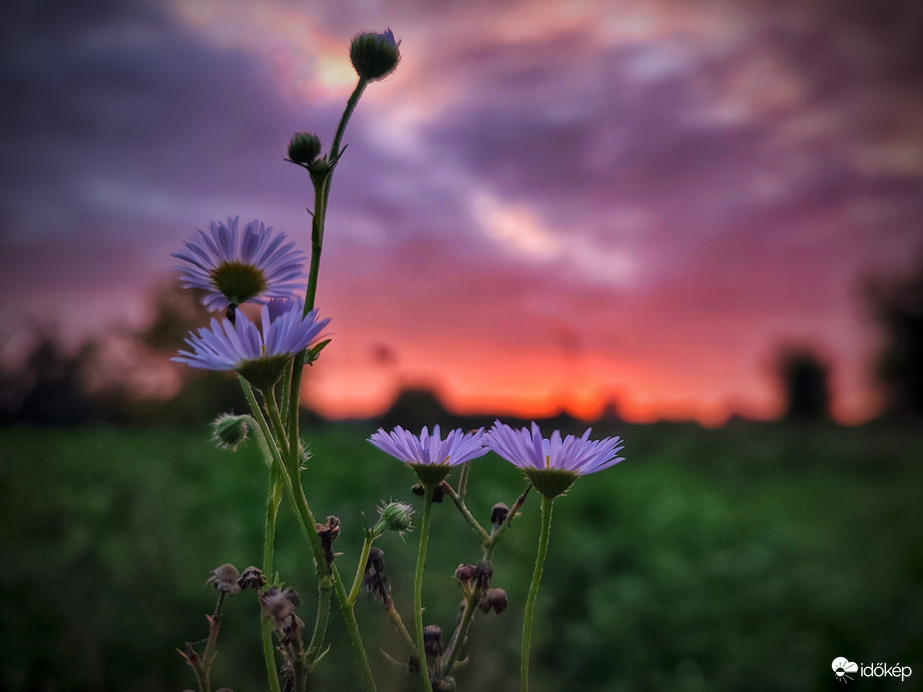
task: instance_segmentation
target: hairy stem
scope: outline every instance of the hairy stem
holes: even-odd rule
[[[543,566],[547,550],[550,535],[553,499],[543,496],[541,508],[542,512],[542,518],[538,549],[533,576],[527,599],[524,618],[521,653],[521,675],[520,688],[521,692],[528,692],[528,681],[530,652],[535,605],[543,571]]]
[[[423,684],[423,689],[427,692],[433,692],[426,658],[423,629],[423,616],[422,593],[423,576],[431,521],[433,498],[433,487],[425,484],[424,509],[414,584],[414,612],[418,650],[420,657],[420,667]]]

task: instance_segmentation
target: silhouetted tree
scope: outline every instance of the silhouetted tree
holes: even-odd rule
[[[830,401],[828,379],[828,366],[809,350],[803,349],[787,348],[782,351],[776,368],[784,391],[786,405],[785,414],[786,419],[815,421],[829,418]]]
[[[885,387],[887,413],[893,415],[919,417],[923,416],[923,254],[911,275],[897,279],[881,277],[871,280],[868,285],[867,297],[874,316],[884,332],[884,344],[876,362],[876,373]]]

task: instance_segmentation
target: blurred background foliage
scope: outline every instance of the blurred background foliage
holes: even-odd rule
[[[923,659],[923,506],[918,499],[923,475],[918,454],[923,435],[909,427],[739,423],[717,430],[674,424],[617,427],[628,443],[627,461],[604,473],[582,479],[556,506],[551,546],[539,607],[534,686],[537,691],[668,689],[691,690],[814,689],[831,681],[830,661],[841,654],[858,661],[914,664]],[[11,690],[181,690],[195,682],[174,648],[204,638],[216,594],[204,584],[210,570],[228,560],[241,568],[259,562],[266,473],[254,444],[233,453],[212,448],[203,429],[21,428],[0,429],[0,553],[5,557],[0,576],[0,688]],[[411,472],[365,443],[372,425],[315,427],[306,434],[314,453],[305,481],[318,516],[337,514],[344,524],[337,546],[345,579],[354,568],[363,528],[382,498],[414,501]],[[507,589],[512,607],[501,615],[478,616],[469,665],[457,674],[461,690],[505,689],[516,680],[519,630],[538,529],[538,504],[530,498],[497,555],[494,585]],[[479,541],[448,503],[437,507],[426,588],[427,620],[451,631],[459,594],[452,577],[457,564],[479,559]],[[227,605],[213,682],[240,690],[263,689],[256,601],[245,591]],[[358,615],[382,690],[414,690],[413,680],[379,651],[401,660],[407,655],[375,602],[361,598]],[[313,580],[309,553],[287,506],[283,504],[277,565],[283,580],[303,594],[302,618],[312,618]],[[490,454],[472,465],[472,510],[486,523],[493,502],[512,502],[524,486],[517,470]],[[417,536],[386,536],[380,542],[399,608],[407,619]],[[314,690],[350,689],[354,678],[344,635],[334,620],[331,655],[318,669]]]

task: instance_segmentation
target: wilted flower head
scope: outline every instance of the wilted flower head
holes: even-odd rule
[[[284,628],[294,614],[294,609],[300,605],[300,598],[295,590],[289,587],[284,590],[274,586],[261,593],[258,597],[260,604],[267,615],[273,620],[277,628]]]
[[[350,49],[350,59],[357,73],[362,79],[375,81],[382,79],[394,71],[400,59],[400,41],[396,41],[391,30],[387,29],[384,33],[362,33],[353,38]]]
[[[506,460],[521,468],[542,495],[552,498],[564,493],[578,477],[604,469],[624,460],[616,455],[623,447],[619,436],[594,441],[589,439],[590,428],[579,438],[569,435],[562,439],[560,432],[556,429],[548,439],[544,438],[538,425],[532,421],[531,430],[524,428],[515,430],[497,420],[486,437],[489,448]]]
[[[316,308],[304,316],[302,302],[299,298],[261,307],[261,330],[242,313],[237,316],[236,325],[226,319],[218,320],[213,317],[209,328],[201,328],[197,334],[191,334],[185,339],[192,351],[182,351],[170,360],[186,363],[193,367],[223,371],[236,370],[258,389],[264,390],[277,382],[291,358],[309,346],[329,322],[329,317],[319,321]]]
[[[464,434],[461,429],[455,429],[449,432],[444,441],[441,437],[439,425],[435,425],[431,435],[425,426],[418,437],[398,426],[388,434],[382,427],[370,436],[368,441],[380,449],[410,466],[417,474],[423,484],[429,487],[437,486],[445,477],[453,466],[459,465],[486,454],[488,450],[483,441],[484,433],[483,428]]]
[[[256,220],[247,224],[242,234],[238,230],[239,217],[228,219],[227,223],[211,222],[209,234],[201,230],[185,243],[186,250],[172,255],[185,263],[176,267],[185,288],[200,288],[206,291],[203,303],[209,310],[217,311],[249,301],[261,302],[274,297],[290,297],[302,287],[297,280],[305,277],[303,253],[294,249],[295,242],[285,243],[287,236],[283,233],[274,234],[273,229]]]
[[[212,585],[216,590],[224,592],[228,594],[237,594],[241,589],[238,583],[240,575],[234,564],[227,563],[214,569],[206,583]]]

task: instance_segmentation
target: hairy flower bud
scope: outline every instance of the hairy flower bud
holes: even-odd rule
[[[380,534],[386,531],[395,531],[401,534],[412,529],[412,516],[414,512],[413,508],[409,504],[402,502],[390,502],[379,508],[380,519],[373,529],[373,533]]]
[[[234,451],[247,439],[251,428],[252,420],[249,415],[236,415],[222,412],[211,424],[213,434],[211,439],[219,448]]]
[[[321,143],[317,135],[312,133],[300,132],[296,132],[289,144],[287,150],[288,158],[291,162],[307,167],[311,165],[319,155],[321,151]]]
[[[214,569],[205,584],[212,585],[216,590],[224,592],[228,594],[236,594],[241,590],[238,581],[240,574],[234,565],[227,563]]]
[[[359,77],[366,80],[376,81],[384,78],[394,71],[401,57],[399,49],[400,41],[396,41],[391,30],[387,29],[384,33],[362,33],[353,38],[350,49],[350,59]]]
[[[294,613],[294,608],[300,605],[300,598],[295,590],[290,587],[283,591],[277,587],[271,587],[259,595],[259,602],[265,612],[273,621],[277,628],[284,628]]]

